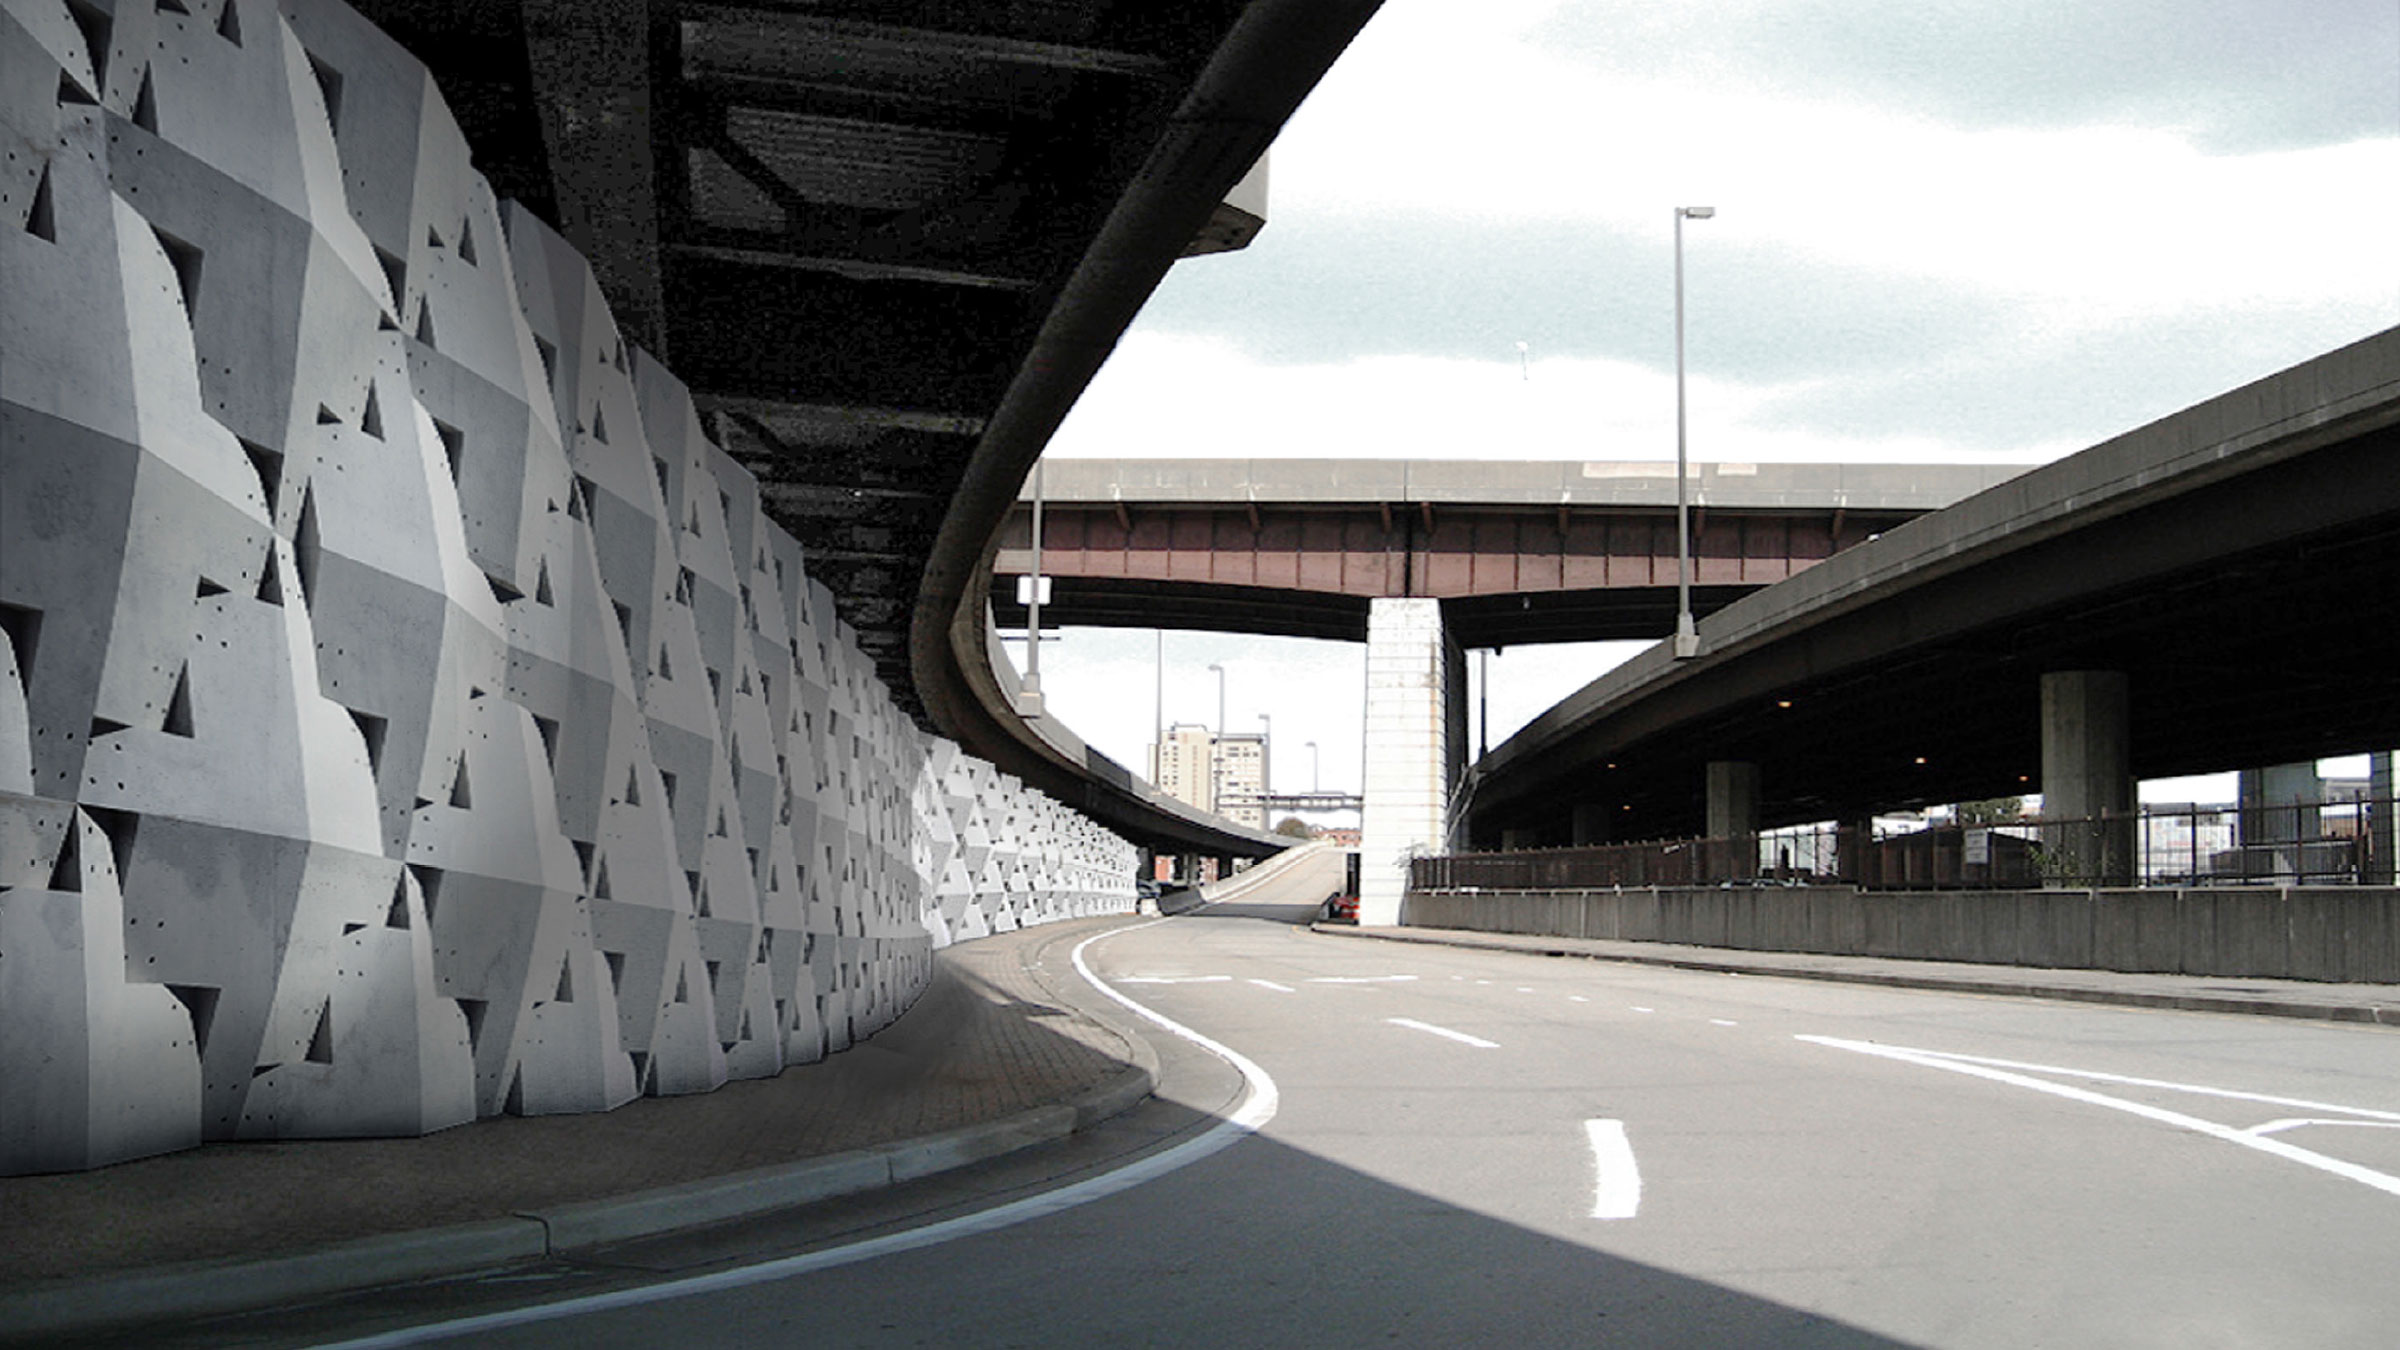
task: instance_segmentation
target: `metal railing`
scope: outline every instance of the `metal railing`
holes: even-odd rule
[[[1852,885],[1869,889],[2021,889],[2064,887],[2392,885],[2395,879],[2395,798],[2383,797],[2247,808],[2228,806],[2172,807],[2075,820],[2009,820],[1980,824],[1938,821],[1916,828],[1810,827],[1739,836],[1418,857],[1412,863],[1410,890],[1525,890],[1703,886]]]

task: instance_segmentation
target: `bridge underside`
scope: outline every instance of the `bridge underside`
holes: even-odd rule
[[[2387,427],[2263,473],[2252,473],[2017,551],[2001,577],[1971,571],[1921,586],[1679,682],[1556,743],[1487,784],[1470,811],[1475,844],[1495,847],[1509,829],[1548,845],[1571,842],[1575,807],[1600,807],[1614,839],[1699,834],[1705,825],[1701,786],[1710,760],[1759,764],[1759,817],[1768,825],[1848,818],[1871,811],[2040,791],[2039,677],[2050,670],[2123,670],[2130,679],[2131,770],[2139,779],[2212,772],[2390,747],[2400,736],[2400,504],[2400,433]]]
[[[1226,586],[1118,578],[1058,577],[1043,611],[1043,627],[1158,628],[1364,642],[1372,597],[1243,586]],[[1462,647],[1470,649],[1585,641],[1654,640],[1673,630],[1677,594],[1672,586],[1457,597],[1440,601],[1445,627]],[[1022,629],[1028,610],[1016,601],[1014,578],[1006,578],[993,589],[993,616],[1002,629]],[[1759,587],[1745,585],[1694,587],[1694,613],[1706,616]]]
[[[1417,503],[1300,507],[1267,504],[1165,508],[1122,504],[1054,506],[1045,511],[1042,568],[1055,581],[1044,622],[1105,627],[1166,627],[1364,641],[1372,598],[1440,599],[1445,625],[1458,643],[1471,648],[1554,642],[1655,638],[1673,629],[1678,531],[1671,509],[1572,507],[1465,508]],[[1694,609],[1703,615],[1922,513],[1915,511],[1807,511],[1697,508],[1693,513]],[[1002,533],[992,602],[999,623],[1023,626],[1013,578],[1032,569],[1030,513],[1020,507]]]
[[[624,332],[688,383],[713,438],[757,477],[768,514],[796,537],[902,708],[927,723],[908,644],[927,559],[989,425],[1074,270],[1202,72],[1252,6],[1225,0],[1163,8],[1079,0],[1033,6],[960,6],[923,0],[815,5],[354,0],[359,9],[429,66],[493,188],[551,223],[588,259]],[[1234,117],[1183,137],[1175,172],[1201,165],[1236,176],[1262,152],[1275,127]],[[1223,212],[1167,247],[1198,253],[1239,244]]]

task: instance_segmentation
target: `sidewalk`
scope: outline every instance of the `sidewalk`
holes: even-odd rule
[[[2016,967],[1884,958],[1759,951],[1404,926],[1383,928],[1319,922],[1311,926],[1315,932],[1368,939],[1595,959],[1684,969],[2182,1010],[2234,1013],[2400,1026],[2400,986]]]
[[[1083,1129],[1142,1100],[1156,1083],[1150,1047],[1074,1011],[1046,981],[1074,980],[1061,955],[1047,972],[1032,969],[1044,948],[1124,921],[1097,919],[1053,924],[940,951],[928,990],[892,1027],[822,1062],[687,1098],[644,1098],[602,1114],[490,1119],[422,1138],[223,1143],[84,1173],[0,1179],[0,1340],[236,1309],[492,1266],[898,1183]]]

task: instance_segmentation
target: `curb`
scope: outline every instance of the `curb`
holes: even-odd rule
[[[1327,935],[1488,951],[1495,950],[1709,972],[2046,999],[2175,1010],[2226,1013],[2400,1027],[2400,1004],[2313,1003],[2300,1000],[2124,990],[2001,979],[1983,980],[1925,973],[1794,967],[1711,958],[1582,951],[1542,944],[1538,936],[1526,944],[1453,938],[1418,932],[1376,931],[1351,925],[1316,922],[1309,929]]]
[[[1133,1052],[1121,1072],[1073,1097],[992,1121],[858,1150],[599,1200],[526,1211],[505,1218],[360,1239],[279,1257],[186,1263],[0,1291],[0,1342],[128,1330],[140,1325],[244,1312],[362,1289],[458,1275],[568,1254],[575,1250],[713,1224],[896,1185],[1067,1136],[1119,1114],[1153,1094],[1159,1072],[1155,1052],[1139,1036],[1123,1036]]]

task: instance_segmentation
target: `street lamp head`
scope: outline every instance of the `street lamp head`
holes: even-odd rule
[[[1695,219],[1710,219],[1717,213],[1713,206],[1678,207],[1678,213],[1686,218]]]

